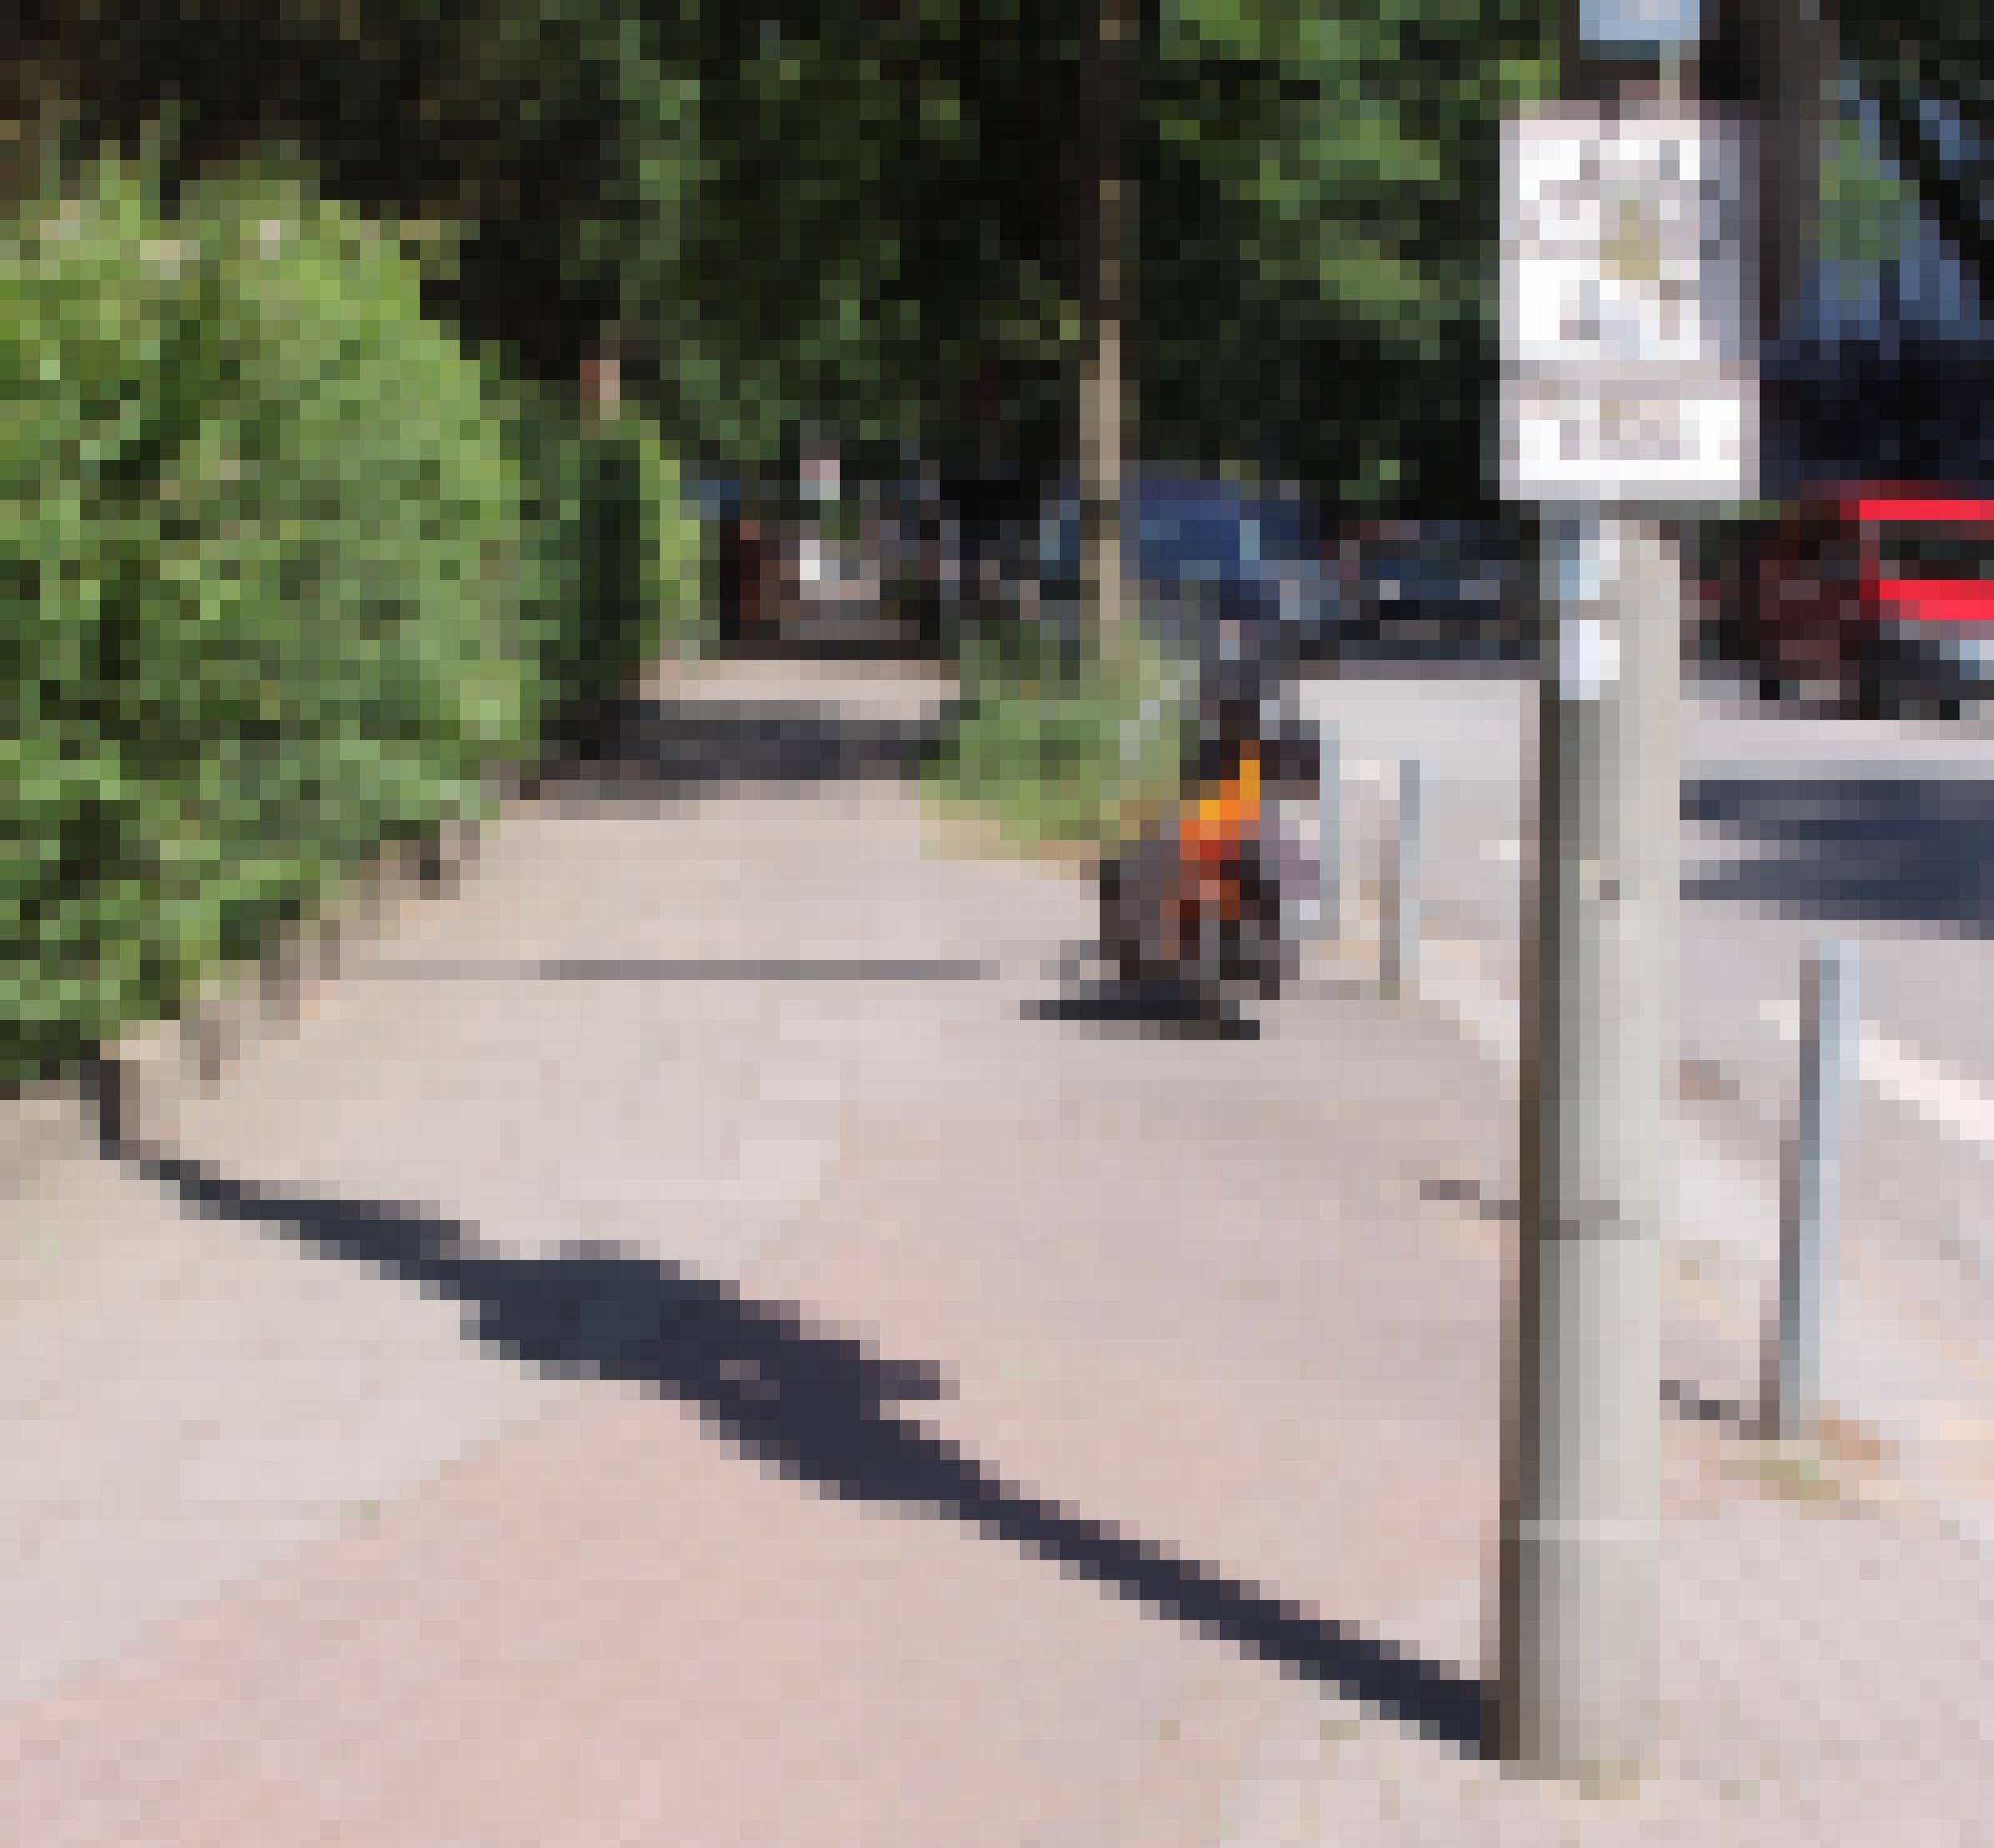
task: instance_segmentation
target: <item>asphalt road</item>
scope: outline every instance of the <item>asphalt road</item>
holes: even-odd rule
[[[1856,722],[1798,718],[1706,682],[1686,686],[1684,736],[1684,1026],[1693,1041],[1748,1059],[1763,1036],[1738,1032],[1740,1004],[1792,994],[1797,958],[1824,935],[1857,938],[1864,946],[1864,1013],[1888,1034],[1932,1058],[1994,1081],[1994,720]],[[1387,766],[1410,755],[1422,763],[1431,901],[1452,927],[1515,948],[1534,797],[1536,686],[1518,678],[1312,680],[1302,690],[1306,710],[1337,725],[1346,759]]]

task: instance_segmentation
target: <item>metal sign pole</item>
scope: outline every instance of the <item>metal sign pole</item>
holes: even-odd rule
[[[1696,8],[1584,0],[1584,39],[1665,70],[1644,102],[1600,80],[1594,104],[1573,103],[1511,124],[1505,201],[1504,495],[1544,509],[1547,663],[1539,706],[1537,870],[1527,920],[1521,1110],[1522,1210],[1506,1412],[1499,1594],[1498,1750],[1538,1774],[1618,1782],[1650,1769],[1659,1722],[1660,1248],[1672,1215],[1678,968],[1681,570],[1662,510],[1744,497],[1756,474],[1756,397],[1743,353],[1738,138],[1679,100],[1682,58],[1660,48],[1694,42]]]
[[[1383,882],[1380,951],[1381,992],[1385,999],[1397,1000],[1417,993],[1421,924],[1419,897],[1420,814],[1419,762],[1409,758],[1400,762]]]
[[[1342,786],[1340,738],[1335,723],[1325,720],[1319,724],[1317,738],[1319,770],[1318,928],[1323,940],[1334,945],[1343,938],[1343,887]]]
[[[1551,1775],[1630,1778],[1644,1770],[1654,1736],[1658,1602],[1660,1246],[1670,1201],[1668,1067],[1674,1042],[1679,690],[1674,559],[1653,522],[1566,512],[1548,520],[1546,567],[1556,658],[1544,682],[1540,713],[1540,846],[1523,1077],[1522,1219],[1500,1580],[1500,1744],[1505,1755]]]

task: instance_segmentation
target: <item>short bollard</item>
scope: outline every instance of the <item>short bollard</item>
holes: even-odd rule
[[[1399,763],[1393,827],[1383,882],[1380,954],[1381,990],[1385,998],[1396,1000],[1417,990],[1420,933],[1418,876],[1419,838],[1419,766],[1417,760],[1405,759]]]
[[[1834,1319],[1838,1266],[1836,1237],[1844,1095],[1855,1067],[1859,1038],[1856,947],[1848,942],[1824,943],[1804,966],[1800,1029],[1800,1068],[1797,1115],[1784,1162],[1777,1325],[1768,1359],[1762,1417],[1768,1434],[1786,1442],[1803,1439],[1817,1431],[1823,1398],[1822,1338]]]
[[[1318,727],[1319,802],[1318,889],[1320,935],[1327,942],[1340,942],[1344,934],[1342,868],[1341,781],[1338,734],[1335,725],[1325,722]]]
[[[1281,939],[1284,945],[1297,940],[1295,894],[1285,874],[1289,857],[1289,838],[1280,797],[1274,785],[1264,781],[1258,818],[1259,839],[1275,877],[1279,896]]]

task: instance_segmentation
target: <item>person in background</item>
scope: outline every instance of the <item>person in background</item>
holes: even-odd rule
[[[1267,837],[1276,788],[1293,788],[1307,771],[1280,724],[1279,690],[1284,663],[1278,626],[1247,610],[1238,596],[1221,594],[1216,620],[1201,629],[1195,710],[1187,715],[1181,799],[1172,816],[1103,870],[1104,945],[1124,982],[1136,986],[1163,986],[1209,999],[1236,982],[1250,985],[1265,1000],[1276,998],[1295,960],[1294,947],[1284,939],[1278,843]]]

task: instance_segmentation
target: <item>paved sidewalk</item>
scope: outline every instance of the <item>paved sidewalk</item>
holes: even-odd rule
[[[1086,886],[1052,870],[950,852],[890,780],[782,793],[637,783],[522,806],[492,834],[458,897],[417,902],[314,998],[295,1034],[253,1045],[210,1094],[149,1093],[139,1128],[207,1172],[98,1162],[83,1143],[30,1163],[4,1221],[6,1412],[26,1440],[1,1505],[10,1673],[0,1713],[0,1842],[170,1848],[950,1843],[950,1847],[1487,1840],[1478,1813],[1534,1842],[1667,1820],[1697,1842],[1786,1840],[1809,1800],[1832,1800],[1796,1841],[1874,1841],[1882,1826],[1848,1791],[1879,1792],[1903,1841],[1972,1841],[1982,1794],[1974,1686],[1994,1629],[1980,1572],[1860,1458],[1792,1482],[1719,1426],[1672,1418],[1664,1447],[1681,1629],[1673,1782],[1633,1810],[1510,1786],[1434,1738],[1473,1722],[1496,1470],[1512,1104],[1504,1074],[1438,1018],[1318,980],[1279,1006],[1258,1041],[1142,1038],[1028,1014],[1093,918]],[[901,723],[941,695],[916,682],[825,694],[833,676],[764,668],[657,690],[720,706],[824,697]],[[1717,1340],[1683,1296],[1671,1338]]]
[[[1223,1839],[1234,1848],[1322,1848],[1358,1843],[1394,1848],[1583,1843],[1584,1846],[1900,1843],[1950,1848],[1988,1839],[1989,1743],[1985,1699],[1994,1615],[1985,1565],[1941,1524],[1913,1509],[1879,1514],[1755,1498],[1733,1500],[1664,1530],[1663,1743],[1656,1774],[1632,1793],[1590,1792],[1517,1780],[1496,1765],[1462,1762],[1339,1702],[1286,1714],[1262,1737],[1258,1765],[1230,1802]],[[1428,1627],[1468,1636],[1480,1606],[1477,1588],[1465,1586],[1459,1598],[1428,1615]]]

